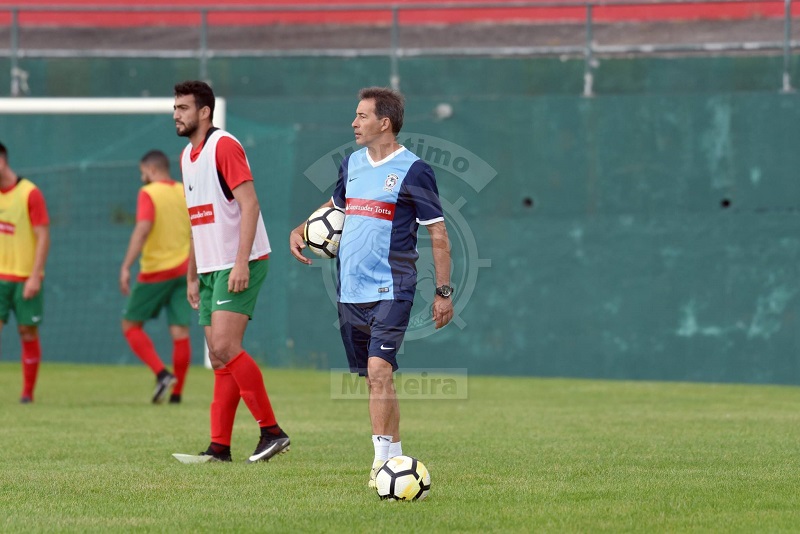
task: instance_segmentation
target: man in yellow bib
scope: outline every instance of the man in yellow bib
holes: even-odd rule
[[[189,331],[191,308],[187,300],[186,276],[189,258],[190,227],[182,184],[173,180],[170,175],[168,157],[160,150],[151,150],[140,159],[141,180],[145,185],[139,190],[136,221],[120,271],[119,282],[121,293],[129,297],[122,321],[122,331],[132,350],[156,375],[156,385],[152,398],[152,403],[162,403],[170,392],[169,403],[180,403],[183,389],[191,358]],[[170,335],[173,341],[173,364],[174,374],[167,369],[158,354],[151,339],[143,329],[144,322],[157,316],[166,308]],[[140,270],[132,290],[130,268],[141,253]]]
[[[41,355],[38,327],[43,318],[43,297],[42,288],[45,265],[50,245],[49,218],[44,197],[39,189],[30,181],[17,175],[8,164],[8,153],[6,147],[0,142],[0,332],[13,310],[15,315],[22,348],[23,390],[19,401],[26,404],[32,402]]]

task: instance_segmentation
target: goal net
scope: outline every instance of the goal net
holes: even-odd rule
[[[165,98],[0,98],[0,140],[8,149],[10,166],[20,175],[30,179],[43,191],[51,220],[51,247],[46,270],[45,293],[45,316],[42,328],[43,355],[49,361],[78,361],[90,363],[133,363],[138,361],[127,346],[120,330],[120,322],[125,300],[118,288],[119,269],[135,222],[137,191],[141,187],[139,161],[144,153],[152,149],[162,150],[170,157],[172,178],[180,180],[179,156],[187,140],[177,136],[172,118],[173,97]],[[146,327],[165,363],[171,360],[171,345],[163,313],[158,319],[147,323]],[[14,361],[19,348],[13,328],[5,328],[2,343],[4,361]],[[226,109],[225,99],[217,98],[214,125],[225,128]],[[205,349],[202,331],[192,324],[193,354]]]

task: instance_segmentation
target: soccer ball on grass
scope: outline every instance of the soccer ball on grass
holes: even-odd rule
[[[304,227],[304,240],[312,252],[318,256],[325,258],[333,258],[337,255],[345,217],[345,213],[342,210],[335,207],[323,207],[313,212],[308,218]]]
[[[376,489],[380,499],[405,501],[416,500],[422,500],[426,498],[430,490],[430,474],[422,462],[415,458],[407,456],[398,456],[388,459],[379,470],[376,477]]]

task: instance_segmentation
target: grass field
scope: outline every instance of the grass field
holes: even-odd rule
[[[470,377],[467,400],[410,400],[402,402],[404,452],[422,459],[432,472],[432,493],[426,501],[415,503],[383,502],[366,485],[372,454],[365,402],[331,399],[329,373],[301,370],[265,370],[265,377],[278,418],[292,438],[292,451],[265,464],[243,463],[258,441],[256,426],[242,403],[234,432],[233,464],[181,465],[170,456],[172,452],[196,453],[207,446],[212,373],[193,366],[182,406],[151,406],[152,377],[144,367],[43,364],[35,405],[19,405],[20,365],[3,362],[0,366],[0,526],[1,532],[152,532],[486,532],[787,532],[800,530],[800,390],[789,387]]]

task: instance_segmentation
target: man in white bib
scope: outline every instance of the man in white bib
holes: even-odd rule
[[[243,336],[254,309],[258,293],[267,273],[270,246],[253,182],[253,176],[242,145],[230,134],[213,126],[215,96],[209,85],[200,81],[188,81],[175,85],[174,118],[178,135],[191,141],[181,154],[181,170],[192,232],[192,243],[187,281],[187,296],[192,307],[200,311],[200,323],[204,328],[215,379],[213,400],[211,406],[211,442],[207,450],[194,457],[182,454],[175,457],[182,461],[231,461],[230,446],[234,420],[240,397],[244,401],[260,428],[260,440],[248,462],[266,461],[289,448],[290,439],[277,423],[258,365],[242,346]]]

